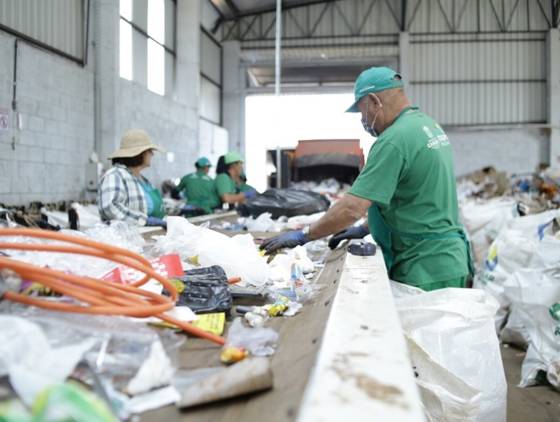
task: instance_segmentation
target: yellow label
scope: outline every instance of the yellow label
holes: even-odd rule
[[[198,319],[191,324],[203,330],[217,335],[221,335],[224,331],[225,321],[225,313],[216,313],[204,314],[198,315]]]

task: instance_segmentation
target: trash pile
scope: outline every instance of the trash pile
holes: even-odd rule
[[[520,387],[548,383],[560,391],[560,315],[557,311],[560,303],[560,215],[559,202],[560,173],[549,169],[537,175],[515,176],[509,179],[509,186],[501,197],[489,193],[488,189],[464,195],[460,205],[462,220],[468,232],[476,261],[477,271],[473,287],[483,290],[497,300],[498,308],[494,321],[495,329],[502,342],[528,350],[523,362]],[[458,190],[467,191],[465,181]]]
[[[290,187],[296,189],[309,191],[325,195],[332,201],[337,199],[344,195],[350,189],[350,185],[346,183],[342,184],[334,178],[330,178],[323,180],[319,183],[315,181],[309,181],[291,182]]]
[[[263,257],[251,233],[229,236],[190,223],[182,217],[169,217],[167,234],[147,240],[139,234],[138,229],[118,221],[109,225],[92,223],[81,231],[69,230],[20,232],[19,225],[9,218],[0,230],[0,376],[6,377],[0,400],[0,420],[63,420],[106,421],[125,420],[136,414],[171,404],[185,408],[273,388],[273,377],[270,360],[282,338],[268,324],[272,318],[296,316],[317,291],[316,276],[323,264],[328,245],[320,241],[270,257]],[[221,347],[208,350],[217,355],[224,366],[186,370],[181,368],[179,351],[197,335]],[[48,217],[64,225],[63,216],[49,211]]]

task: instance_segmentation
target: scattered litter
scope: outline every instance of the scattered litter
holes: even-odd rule
[[[228,277],[241,277],[241,284],[260,286],[267,282],[269,269],[265,259],[259,253],[251,234],[237,235],[231,238],[218,232],[191,224],[186,219],[179,217],[168,217],[168,227],[166,236],[161,236],[157,238],[154,248],[161,254],[177,253],[185,260],[196,255],[201,266],[208,267],[214,265],[219,265],[224,269]]]
[[[252,328],[244,326],[241,318],[236,318],[230,326],[227,337],[225,347],[232,347],[244,349],[254,356],[267,356],[272,355],[275,351],[277,341],[279,337],[277,332],[271,328]]]
[[[17,316],[0,315],[0,376],[8,375],[12,386],[18,395],[27,405],[31,405],[40,393],[47,388],[63,382],[72,372],[85,353],[97,343],[97,339],[80,339],[61,345],[55,345],[52,339],[37,324]]]

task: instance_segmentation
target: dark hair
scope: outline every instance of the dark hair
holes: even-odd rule
[[[227,172],[227,171],[229,167],[225,163],[225,158],[222,154],[222,156],[220,156],[217,162],[216,169],[216,174],[228,173]]]
[[[148,151],[145,151],[140,154],[133,157],[117,157],[112,159],[112,163],[113,165],[117,164],[121,164],[127,167],[137,167],[143,164],[144,162],[144,154]]]

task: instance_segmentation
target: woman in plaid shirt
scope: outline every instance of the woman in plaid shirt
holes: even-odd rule
[[[98,190],[98,207],[102,221],[119,220],[142,226],[146,225],[165,226],[164,215],[161,197],[159,193],[141,173],[142,170],[150,166],[153,150],[165,151],[157,145],[153,144],[148,134],[142,130],[134,129],[126,132],[122,137],[120,148],[107,157],[112,160],[113,167],[105,173],[100,182]]]

